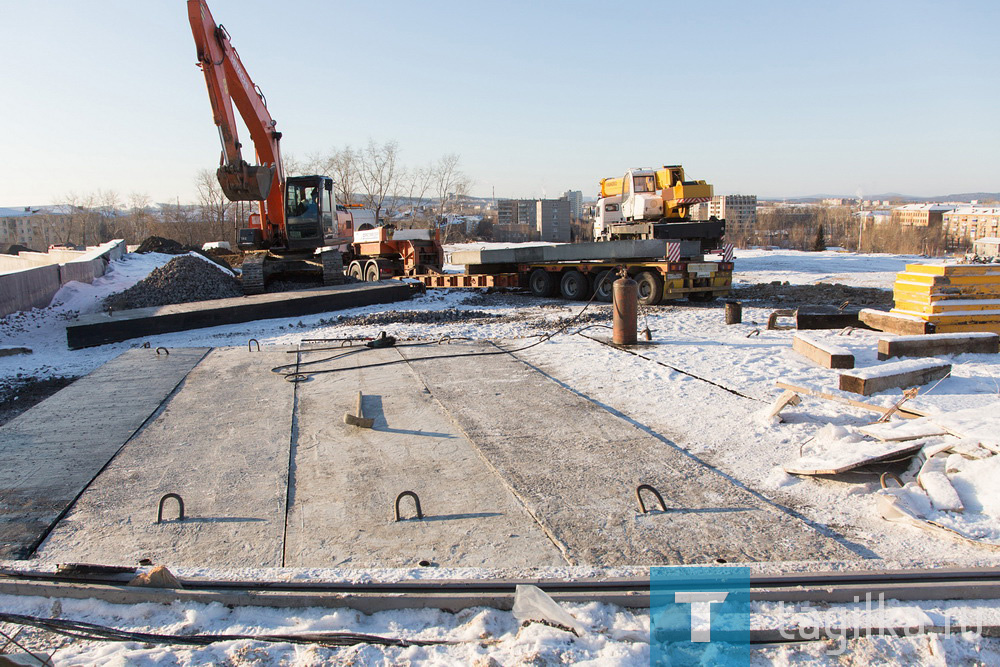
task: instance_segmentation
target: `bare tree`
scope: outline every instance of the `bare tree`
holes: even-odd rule
[[[140,243],[149,235],[152,218],[149,208],[151,201],[147,194],[134,192],[129,194],[128,201],[128,211],[125,217],[125,230],[124,237],[133,243]]]
[[[392,210],[398,197],[399,179],[402,170],[397,166],[398,154],[398,145],[396,141],[389,141],[381,145],[370,139],[368,145],[357,154],[356,158],[358,180],[361,186],[363,203],[375,212],[376,220],[380,220],[383,209]]]
[[[438,202],[438,216],[439,220],[443,219],[448,208],[449,204],[459,204],[468,193],[470,181],[459,168],[460,155],[452,153],[444,156],[433,166],[434,184]],[[446,224],[444,237],[442,243],[447,242],[450,226]]]
[[[223,193],[214,173],[206,169],[202,169],[197,173],[196,182],[200,218],[205,228],[204,232],[206,236],[215,241],[223,240],[235,241],[235,232],[234,227],[229,221],[230,213],[233,208],[233,203]]]

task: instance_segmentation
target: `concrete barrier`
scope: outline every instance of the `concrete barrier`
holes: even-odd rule
[[[72,251],[60,250],[49,253],[21,253],[17,256],[0,256],[0,274],[0,317],[19,311],[47,306],[61,286],[70,281],[90,282],[104,274],[109,263],[122,257],[126,251],[125,240],[115,240],[84,251]]]

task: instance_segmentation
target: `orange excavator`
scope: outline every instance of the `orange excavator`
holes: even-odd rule
[[[336,284],[344,281],[342,252],[331,248],[325,251],[324,233],[337,234],[337,211],[332,180],[324,176],[285,177],[280,150],[281,135],[267,108],[266,100],[245,69],[224,27],[216,23],[204,0],[188,0],[188,14],[197,49],[198,64],[205,76],[215,123],[219,130],[222,152],[217,178],[228,200],[257,202],[257,210],[249,215],[245,227],[238,230],[237,241],[240,248],[251,252],[244,257],[242,282],[245,294],[262,293],[270,275],[322,275],[324,284]],[[237,130],[234,104],[249,132],[254,145],[258,164],[252,166],[243,158]]]

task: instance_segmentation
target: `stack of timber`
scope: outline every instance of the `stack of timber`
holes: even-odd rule
[[[895,305],[889,314],[918,319],[933,324],[936,333],[963,332],[989,332],[1000,333],[1000,265],[938,265],[908,264],[905,271],[898,274],[894,287],[894,299]]]

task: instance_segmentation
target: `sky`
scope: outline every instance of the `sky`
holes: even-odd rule
[[[1000,85],[1000,52],[994,39],[1000,6],[995,0],[967,1],[768,2],[722,1],[625,3],[553,0],[380,2],[208,0],[216,22],[224,24],[252,79],[265,93],[286,154],[301,158],[350,146],[397,141],[402,164],[417,168],[454,152],[476,196],[556,197],[569,188],[594,197],[602,177],[621,176],[627,168],[684,164],[688,177],[712,182],[717,192],[788,198],[823,193],[850,196],[891,192],[927,197],[961,192],[1000,191]],[[0,1],[5,26],[0,44],[1,80],[0,206],[50,204],[103,191],[146,195],[154,202],[195,201],[197,171],[218,167],[220,145],[183,0]]]

